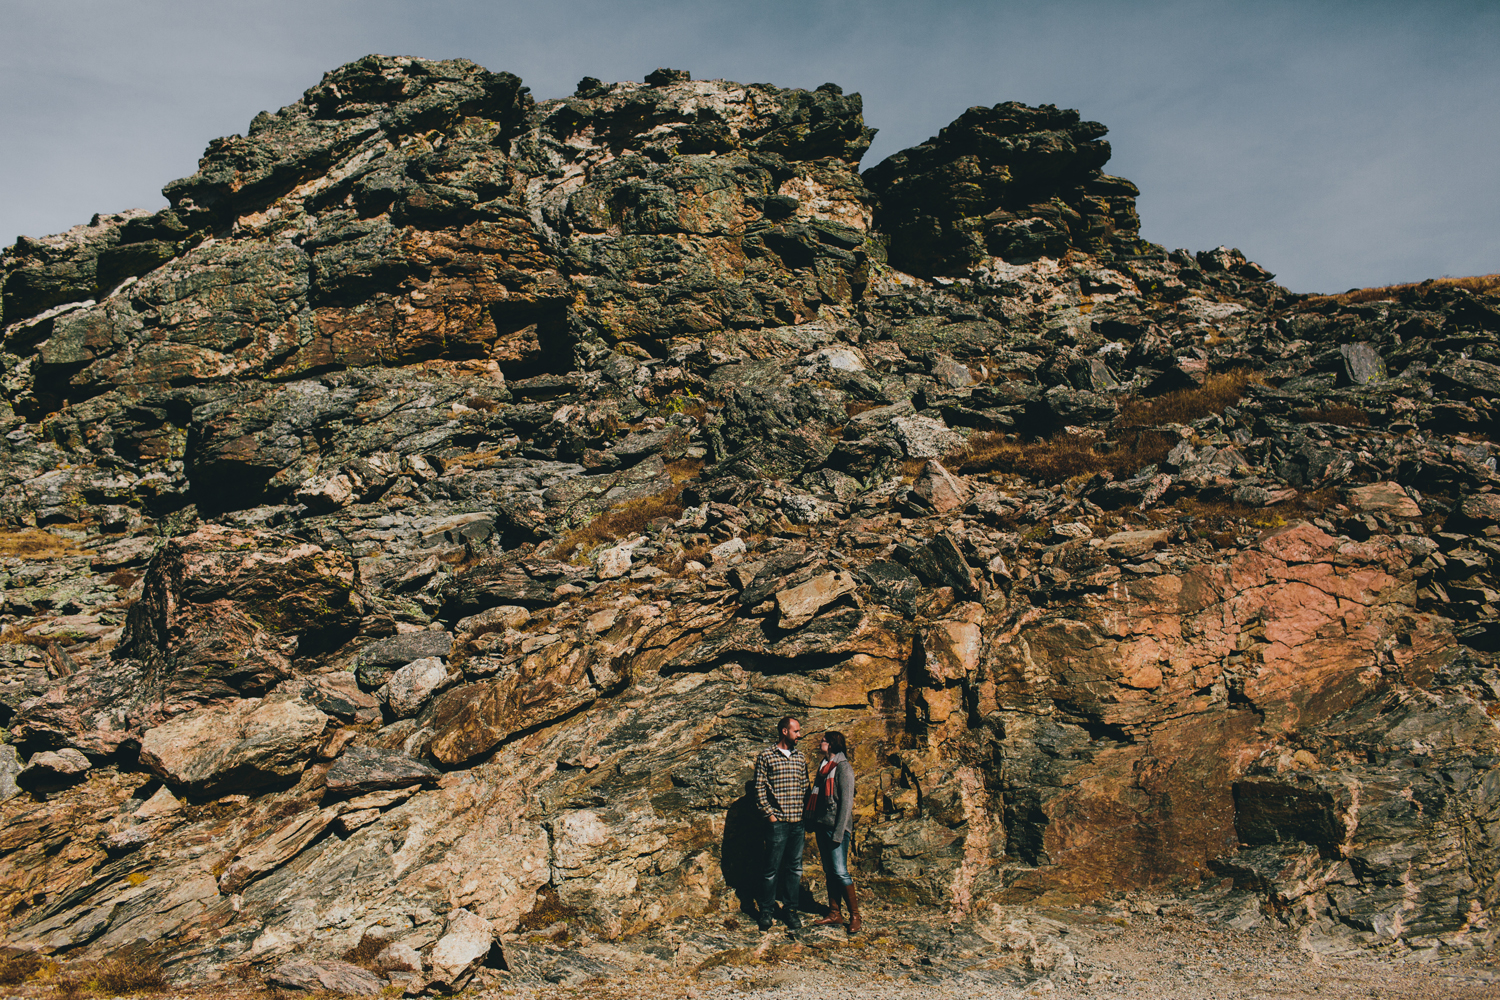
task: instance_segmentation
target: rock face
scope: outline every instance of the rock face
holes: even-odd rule
[[[972,109],[931,141],[858,174],[869,139],[857,95],[694,80],[676,70],[535,103],[516,78],[468,64],[370,56],[330,73],[300,101],[209,147],[198,174],[167,186],[170,210],[104,216],[58,237],[21,240],[3,256],[0,503],[0,921],[9,942],[87,958],[150,945],[183,977],[248,962],[287,988],[378,993],[385,980],[342,962],[354,950],[413,989],[460,990],[500,968],[540,981],[659,959],[655,929],[752,906],[762,831],[745,784],[780,715],[848,734],[857,776],[855,878],[878,899],[934,909],[973,954],[1046,938],[1015,905],[1070,906],[1126,892],[1178,895],[1238,926],[1286,925],[1317,950],[1489,947],[1500,890],[1499,494],[1492,437],[1500,428],[1500,300],[1440,283],[1331,299],[1293,296],[1236,250],[1171,251],[1137,240],[1132,186],[1104,174],[1103,128],[1051,107]],[[712,959],[684,942],[672,962]]]

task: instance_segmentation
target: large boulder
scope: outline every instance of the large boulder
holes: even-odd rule
[[[274,694],[264,699],[248,698],[225,705],[198,709],[147,730],[141,738],[140,765],[176,788],[206,795],[246,789],[286,780],[299,774],[317,747],[329,717],[297,697]]]
[[[291,657],[327,647],[352,634],[365,611],[357,564],[342,552],[278,533],[210,525],[169,541],[148,567],[141,599],[132,606],[118,653],[144,661],[155,693],[206,698],[263,693],[291,674]]]
[[[895,154],[864,173],[864,181],[880,197],[879,228],[893,236],[890,258],[893,265],[918,275],[961,275],[984,257],[997,256],[1013,262],[1061,256],[1071,249],[1096,251],[1109,245],[1112,238],[1136,239],[1140,223],[1133,204],[1139,191],[1130,181],[1104,174],[1100,169],[1111,156],[1104,125],[1082,121],[1077,111],[1009,103],[971,108],[927,142]]]
[[[42,751],[32,755],[25,766],[14,778],[16,784],[25,789],[35,791],[54,791],[82,781],[93,765],[83,753],[73,748],[65,748],[57,751]]]
[[[439,657],[424,657],[407,664],[393,672],[377,693],[395,717],[404,718],[415,716],[434,695],[462,679],[462,673],[451,668]]]
[[[451,993],[461,991],[469,982],[488,956],[494,943],[494,932],[488,921],[464,908],[458,908],[450,913],[442,934],[434,945],[429,957],[430,973],[428,988],[436,992]]]
[[[424,630],[399,634],[375,641],[361,648],[356,659],[355,674],[362,686],[369,690],[374,690],[385,684],[396,669],[423,658],[447,658],[453,648],[453,636],[450,632]]]

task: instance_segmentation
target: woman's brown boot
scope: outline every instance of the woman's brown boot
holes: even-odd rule
[[[844,893],[849,905],[850,919],[848,925],[848,934],[857,934],[861,929],[861,923],[860,906],[855,888],[852,884],[845,887]]]
[[[820,926],[841,924],[845,921],[841,910],[840,893],[839,887],[830,888],[829,896],[830,900],[830,909],[828,915],[821,919],[812,922],[812,926]]]

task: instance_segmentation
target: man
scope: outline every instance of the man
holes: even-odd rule
[[[788,715],[778,722],[778,742],[758,755],[755,767],[755,785],[758,806],[769,822],[766,863],[759,899],[759,927],[763,932],[771,929],[777,894],[777,882],[780,877],[785,901],[787,926],[794,931],[802,926],[798,908],[804,841],[802,819],[805,800],[810,787],[805,758],[795,747],[800,736],[800,722]]]

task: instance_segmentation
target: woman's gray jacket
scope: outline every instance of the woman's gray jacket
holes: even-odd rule
[[[832,758],[835,764],[834,775],[833,806],[835,819],[832,829],[827,832],[836,844],[840,842],[853,831],[853,810],[855,795],[855,776],[851,765],[843,753],[836,753]]]

